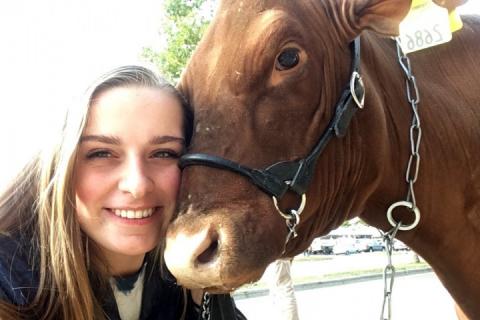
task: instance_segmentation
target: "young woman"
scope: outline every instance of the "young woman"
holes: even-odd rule
[[[200,312],[198,305],[192,300],[190,292],[178,286],[162,267],[162,242],[167,226],[173,215],[180,178],[177,160],[189,142],[192,130],[192,114],[181,95],[170,85],[145,68],[134,66],[128,66],[113,70],[92,87],[83,106],[69,112],[59,141],[29,164],[0,198],[0,305],[0,318],[61,319],[198,319]],[[231,299],[223,297],[222,304],[232,306]]]

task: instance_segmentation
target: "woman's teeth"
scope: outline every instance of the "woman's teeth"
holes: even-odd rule
[[[112,209],[112,210],[116,216],[129,219],[140,219],[149,217],[153,214],[154,210],[154,208],[149,208],[151,209],[137,210],[128,210]]]

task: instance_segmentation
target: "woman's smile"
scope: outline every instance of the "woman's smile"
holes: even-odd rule
[[[151,216],[155,209],[156,208],[150,208],[141,210],[143,209],[138,210],[132,209],[111,209],[115,215],[123,218],[132,219],[139,219],[146,218]]]
[[[143,225],[152,223],[162,216],[163,207],[159,206],[157,207],[141,209],[129,209],[121,208],[123,209],[115,208],[105,208],[105,209],[110,217],[123,224],[136,225]]]

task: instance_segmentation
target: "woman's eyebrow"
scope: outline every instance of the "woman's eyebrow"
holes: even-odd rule
[[[96,135],[85,135],[80,138],[80,143],[90,141],[95,141],[110,144],[118,145],[120,144],[120,140],[119,138],[114,136]]]
[[[116,145],[121,145],[121,140],[117,137],[113,136],[99,135],[85,135],[80,138],[80,143],[90,141],[94,141],[99,142]],[[180,137],[166,135],[164,136],[154,136],[151,140],[150,138],[149,144],[162,144],[172,142],[177,142],[184,146],[185,142],[185,139]]]

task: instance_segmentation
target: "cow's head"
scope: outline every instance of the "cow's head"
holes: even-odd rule
[[[225,0],[220,5],[215,18],[192,58],[182,78],[180,88],[194,108],[195,114],[194,136],[190,152],[199,152],[222,157],[252,168],[263,168],[280,161],[294,161],[305,157],[311,150],[330,121],[336,104],[351,75],[351,56],[350,43],[365,28],[384,35],[397,34],[399,22],[410,9],[410,0],[269,0]],[[362,192],[366,192],[375,179],[375,171],[366,173],[361,140],[369,138],[369,144],[376,145],[375,135],[363,132],[355,121],[345,139],[331,142],[319,159],[313,180],[308,189],[306,207],[302,214],[297,237],[284,246],[288,232],[284,218],[278,214],[270,197],[244,177],[230,171],[204,166],[191,166],[184,169],[179,215],[169,229],[165,254],[167,266],[181,284],[194,288],[206,288],[211,291],[228,291],[259,278],[269,263],[283,255],[293,255],[306,249],[313,238],[329,231],[355,212],[351,199],[358,194],[358,186],[362,185]],[[284,210],[299,207],[300,198],[296,195],[288,192],[279,205]],[[362,121],[370,122],[366,126],[375,126],[375,117],[362,117]]]

